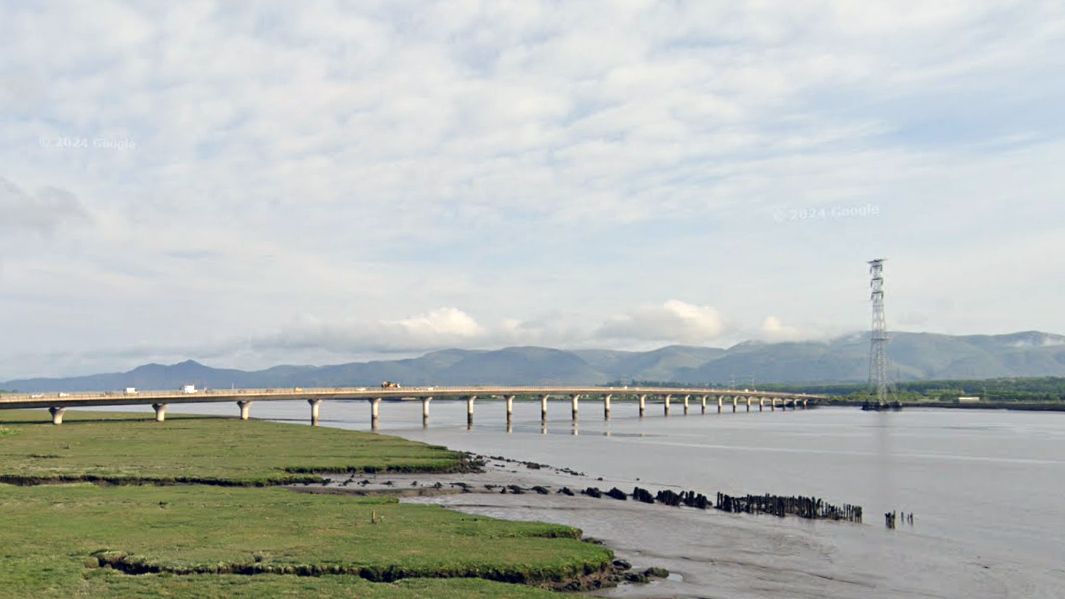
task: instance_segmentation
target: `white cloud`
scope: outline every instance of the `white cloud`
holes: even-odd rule
[[[325,350],[341,354],[348,354],[369,352],[410,351],[468,346],[484,339],[485,331],[471,316],[455,308],[439,308],[423,314],[402,319],[371,322],[359,320],[325,321],[307,315],[276,333],[252,339],[250,345],[254,348],[268,350],[283,348],[296,350],[305,349]]]
[[[1040,263],[1047,272],[1065,267],[1065,254],[1052,251],[1065,218],[1060,208],[1065,131],[1058,114],[1065,95],[1058,57],[1065,55],[1065,19],[1054,3],[1020,0],[817,2],[521,2],[400,0],[386,4],[185,2],[178,6],[102,0],[92,5],[7,3],[0,24],[0,166],[22,188],[1,197],[0,331],[25,343],[0,352],[0,361],[67,347],[90,354],[103,337],[128,347],[193,347],[203,338],[246,338],[249,331],[277,331],[277,342],[345,348],[363,338],[378,347],[485,343],[584,344],[662,339],[695,343],[729,336],[715,315],[677,306],[625,310],[666,297],[708,297],[735,322],[754,322],[786,306],[805,334],[867,324],[863,260],[883,254],[895,259],[888,315],[916,313],[937,297],[967,297],[965,310],[927,308],[927,322],[942,332],[1065,330],[1056,299],[1062,290],[1035,269],[1015,269],[1017,263]],[[777,210],[877,205],[876,217],[776,223]],[[41,147],[41,138],[130,138],[134,151]],[[37,235],[76,224],[89,214],[94,227],[40,242]],[[990,243],[1010,250],[1010,264],[982,264]],[[982,274],[959,281],[941,277],[945,261]],[[1006,277],[1011,293],[988,293],[986,281]],[[281,327],[301,314],[314,314],[320,321]],[[73,195],[21,192],[46,185]],[[73,296],[70,287],[93,288],[92,298]],[[428,306],[463,306],[417,317]],[[13,229],[32,243],[11,243]]]
[[[797,328],[785,325],[776,316],[767,316],[763,322],[759,329],[760,336],[764,339],[770,341],[793,341],[801,339],[803,336],[802,332]]]
[[[720,338],[726,331],[726,324],[716,310],[708,306],[698,306],[675,300],[670,300],[659,306],[637,308],[623,315],[611,318],[593,333],[593,337],[603,340],[640,341],[660,341],[684,343],[705,343]]]

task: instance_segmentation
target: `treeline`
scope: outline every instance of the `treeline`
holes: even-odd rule
[[[901,401],[914,401],[924,399],[931,399],[939,401],[954,401],[963,396],[978,396],[982,401],[1001,402],[1056,402],[1065,401],[1065,377],[1033,377],[1029,378],[1004,378],[973,380],[939,380],[898,382],[895,386],[897,398]],[[783,390],[837,396],[848,399],[861,399],[872,396],[870,385],[863,383],[813,385],[807,384],[773,384],[761,386],[759,390]]]
[[[978,396],[982,401],[1001,402],[1065,402],[1065,377],[1031,377],[1026,378],[998,378],[994,379],[906,381],[897,383],[893,397],[903,402],[923,400],[956,401],[959,396]],[[834,396],[842,400],[861,401],[872,397],[874,393],[866,383],[823,383],[819,384],[799,383],[790,384],[775,383],[755,385],[754,389],[739,383],[732,388],[762,391],[781,391]],[[664,381],[612,381],[605,386],[624,386],[688,388],[713,388],[728,389],[730,385],[719,383],[680,383]]]
[[[605,383],[601,386],[610,387],[622,387],[626,386],[633,387],[660,388],[713,388],[724,389],[728,388],[728,384],[718,383],[682,383],[667,381],[661,381],[639,380],[631,379],[633,380],[616,380]]]

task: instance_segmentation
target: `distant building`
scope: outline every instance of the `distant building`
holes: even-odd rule
[[[972,403],[980,401],[980,397],[972,396],[965,396],[961,397],[958,397],[958,403]]]

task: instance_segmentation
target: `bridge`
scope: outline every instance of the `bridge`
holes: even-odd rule
[[[825,396],[779,392],[742,391],[701,388],[617,387],[580,387],[484,386],[486,387],[340,388],[208,389],[193,392],[165,391],[6,394],[0,397],[0,409],[29,409],[48,408],[54,425],[61,425],[65,409],[72,407],[150,405],[155,409],[155,421],[164,422],[168,406],[172,404],[232,402],[238,406],[241,420],[248,420],[253,403],[259,401],[307,401],[311,410],[311,425],[318,426],[321,406],[325,400],[367,400],[370,406],[372,428],[376,430],[379,422],[381,401],[386,400],[421,400],[423,426],[428,424],[430,402],[436,399],[466,400],[467,404],[467,424],[472,426],[475,400],[505,401],[508,425],[512,420],[514,400],[520,397],[536,397],[540,400],[542,421],[546,423],[548,401],[553,398],[570,400],[572,419],[577,421],[580,399],[602,401],[605,419],[609,419],[612,399],[631,399],[639,402],[639,417],[645,417],[648,402],[661,403],[665,417],[670,414],[672,401],[682,405],[684,414],[688,415],[692,398],[699,402],[702,413],[706,413],[708,401],[720,412],[730,403],[734,413],[744,404],[749,413],[754,405],[762,412],[768,406],[771,412],[789,407],[807,409],[811,400],[815,403]]]

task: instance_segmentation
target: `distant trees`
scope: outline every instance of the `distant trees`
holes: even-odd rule
[[[608,387],[622,387],[626,386],[633,387],[656,388],[706,388],[727,389],[728,385],[719,383],[683,383],[667,381],[631,380],[617,380],[604,383],[603,386]]]
[[[895,386],[898,401],[916,401],[920,400],[953,401],[962,396],[975,396],[984,401],[1001,402],[1065,402],[1065,377],[1028,377],[1024,378],[1003,378],[976,380],[938,380],[898,382]],[[864,401],[875,397],[867,383],[772,383],[756,385],[758,391],[780,391],[826,395],[847,401]],[[715,383],[698,384],[658,381],[614,381],[606,385],[611,386],[670,387],[678,388],[693,387],[729,388],[727,384]]]

